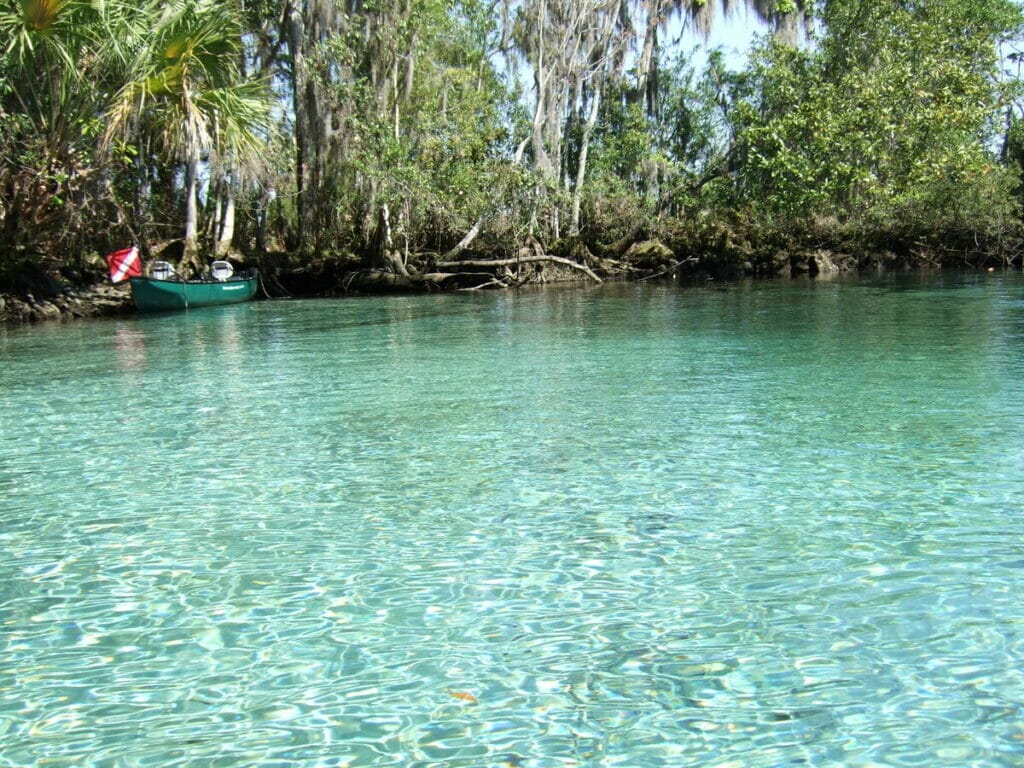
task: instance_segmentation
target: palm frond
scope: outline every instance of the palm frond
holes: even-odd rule
[[[119,90],[108,113],[107,141],[131,125],[153,125],[168,154],[187,157],[218,156],[239,162],[258,153],[263,144],[269,112],[266,84],[241,81],[241,30],[227,5],[203,0],[172,0],[154,14],[155,26],[136,52],[130,82]]]

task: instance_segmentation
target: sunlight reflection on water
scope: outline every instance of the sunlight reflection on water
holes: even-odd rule
[[[6,331],[0,338],[0,546],[0,765],[408,766],[1015,765],[1024,751],[1023,537],[1019,512],[1024,482],[1024,281],[1013,275],[874,282],[760,283],[702,289],[649,286],[497,295],[261,303],[175,315]]]

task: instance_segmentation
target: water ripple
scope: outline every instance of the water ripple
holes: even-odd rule
[[[0,766],[517,766],[1016,765],[1024,752],[1024,618],[1018,598],[1024,575],[1020,501],[1024,494],[1024,331],[1019,276],[945,284],[766,284],[707,290],[622,286],[592,292],[258,304],[165,317],[6,332],[0,338],[0,493]]]

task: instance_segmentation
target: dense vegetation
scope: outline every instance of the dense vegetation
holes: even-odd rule
[[[755,0],[747,5],[769,29],[738,72],[728,69],[722,54],[694,57],[672,42],[683,27],[702,33],[723,16],[713,0],[143,0],[0,0],[0,286],[12,287],[25,272],[61,265],[65,275],[97,275],[98,254],[129,242],[194,267],[213,254],[252,258],[285,253],[291,269],[371,267],[391,274],[451,270],[455,258],[510,258],[522,252],[556,254],[580,264],[617,264],[631,243],[653,239],[665,244],[662,258],[774,272],[782,263],[841,253],[862,264],[877,258],[954,263],[1021,262],[1021,173],[1024,145],[1014,44],[1021,29],[1021,10],[1009,0],[823,0],[813,5],[784,0]]]

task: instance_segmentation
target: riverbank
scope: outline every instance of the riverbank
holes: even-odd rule
[[[437,262],[409,263],[410,277],[361,268],[358,258],[331,255],[308,261],[286,253],[267,254],[241,263],[259,268],[263,278],[262,295],[269,297],[319,298],[353,294],[403,293],[510,288],[538,284],[675,279],[691,282],[712,280],[727,281],[746,277],[787,278],[806,276],[822,279],[861,272],[945,268],[992,269],[991,262],[945,265],[933,254],[922,252],[901,256],[885,251],[856,255],[824,249],[755,249],[717,243],[717,253],[705,242],[696,250],[680,251],[680,244],[651,240],[627,243],[596,256],[580,242],[563,241],[552,255],[533,256],[520,260],[476,260],[446,264],[446,271],[439,271]],[[110,285],[98,268],[84,286],[81,274],[73,281],[58,270],[34,272],[23,293],[0,293],[0,323],[14,325],[134,314],[135,310],[128,284]]]
[[[31,292],[20,296],[0,293],[0,322],[13,325],[48,321],[66,321],[92,317],[115,316],[134,312],[129,286],[125,285],[100,284],[79,288],[67,286],[61,288],[59,292],[51,296],[37,295]]]

